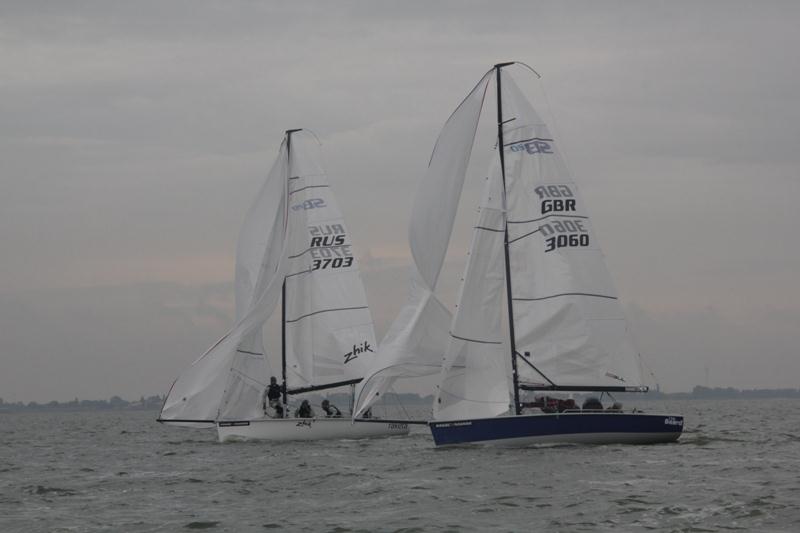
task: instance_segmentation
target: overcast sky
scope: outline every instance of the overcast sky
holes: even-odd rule
[[[490,66],[499,61],[522,60],[539,70],[546,99],[532,102],[556,118],[553,126],[589,208],[639,348],[664,390],[679,391],[709,382],[710,386],[800,387],[800,208],[800,4],[793,2],[249,2],[155,1],[42,2],[27,0],[0,5],[0,396],[6,401],[42,401],[164,394],[180,372],[232,324],[234,242],[246,208],[273,161],[285,128],[311,127],[320,137],[330,179],[354,237],[380,337],[403,302],[409,260],[406,231],[413,194],[444,120]]]

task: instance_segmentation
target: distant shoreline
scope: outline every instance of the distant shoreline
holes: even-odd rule
[[[26,403],[20,402],[11,403],[5,402],[0,397],[0,414],[14,412],[74,412],[97,411],[155,411],[160,409],[165,398],[157,396],[142,397],[137,401],[127,401],[115,395],[108,400],[74,400],[67,402],[51,401],[47,403],[30,402]],[[690,392],[667,393],[652,391],[646,394],[634,393],[615,393],[613,396],[623,399],[668,400],[740,399],[793,398],[800,398],[800,389],[783,388],[779,389],[737,389],[730,387],[723,388],[719,387],[715,388],[697,386]],[[404,393],[406,394],[385,395],[398,405],[432,405],[433,396],[420,396],[416,394]],[[332,402],[346,405],[350,398],[344,394],[334,394],[329,396]],[[538,391],[536,396],[547,395],[549,391]],[[579,396],[586,396],[585,392]],[[310,401],[315,402],[313,396]],[[318,404],[323,397],[319,397]]]

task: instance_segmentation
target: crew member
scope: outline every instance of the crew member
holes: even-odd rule
[[[267,406],[268,406],[274,409],[278,418],[284,418],[284,410],[281,398],[283,390],[282,386],[278,384],[275,376],[270,377],[270,383],[265,390],[262,402],[264,412],[267,414]]]
[[[323,410],[326,414],[327,417],[332,418],[341,418],[342,414],[340,410],[334,405],[330,403],[328,399],[324,399],[321,405]]]
[[[295,418],[314,418],[315,415],[308,401],[309,400],[303,400],[299,408],[295,412]]]

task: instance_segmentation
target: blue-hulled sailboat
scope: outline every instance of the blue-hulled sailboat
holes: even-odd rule
[[[447,121],[436,143],[429,167],[416,199],[410,230],[410,244],[414,260],[411,297],[382,343],[375,366],[359,388],[358,405],[363,411],[398,379],[440,372],[429,428],[437,446],[483,443],[515,445],[546,442],[643,444],[675,441],[683,431],[682,415],[631,411],[597,405],[551,412],[537,408],[527,409],[523,394],[582,393],[646,392],[639,357],[632,345],[623,313],[585,206],[561,156],[558,144],[510,74],[512,63],[499,63],[489,70]],[[437,287],[479,121],[490,86],[493,90],[497,129],[496,155],[485,185],[455,313],[451,315],[436,296]]]

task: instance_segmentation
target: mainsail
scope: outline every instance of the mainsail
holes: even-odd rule
[[[509,247],[514,325],[520,382],[541,386],[601,388],[606,387],[637,387],[642,385],[640,362],[631,342],[623,313],[585,206],[560,154],[558,144],[507,71],[501,69],[503,114],[506,123],[503,128],[508,214]]]
[[[319,145],[310,135],[299,133],[292,135],[291,174],[289,181],[289,216],[295,228],[306,228],[290,237],[290,266],[286,278],[285,313],[287,384],[289,390],[324,388],[361,379],[375,352],[376,343],[372,320],[349,232],[320,162]]]

